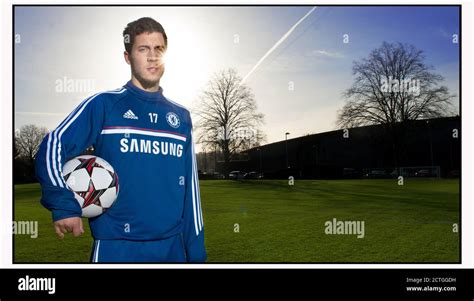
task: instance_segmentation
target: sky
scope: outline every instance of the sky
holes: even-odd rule
[[[192,114],[201,92],[214,73],[233,67],[241,77],[245,76],[267,52],[313,7],[307,6],[168,7],[162,6],[140,7],[15,7],[15,129],[31,123],[53,129],[85,98],[95,93],[122,87],[130,78],[130,69],[123,58],[122,32],[127,23],[145,16],[152,17],[162,24],[168,36],[168,47],[165,73],[160,83],[167,97],[189,108]],[[459,34],[459,15],[457,7],[438,6],[404,7],[383,6],[373,7],[322,6],[316,8],[258,67],[244,82],[252,89],[259,111],[265,115],[265,123],[262,128],[267,137],[266,143],[284,140],[286,131],[290,133],[288,139],[336,129],[337,112],[344,104],[343,92],[350,87],[354,79],[352,72],[353,63],[367,57],[370,52],[386,41],[412,44],[425,53],[425,63],[433,67],[433,71],[445,77],[442,84],[449,88],[450,93],[459,95],[459,65],[458,44],[452,43],[452,34]],[[72,91],[62,91],[57,89],[68,80],[85,84]],[[459,97],[452,100],[456,111],[459,107]],[[348,37],[348,43],[344,43],[344,37]]]

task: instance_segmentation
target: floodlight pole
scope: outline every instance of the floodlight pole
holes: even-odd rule
[[[288,151],[287,136],[291,133],[287,132],[285,134],[285,140],[286,156],[286,167],[289,168],[290,168],[289,164],[288,155]]]
[[[428,126],[429,137],[430,147],[430,152],[431,166],[433,169],[434,164],[433,159],[433,153],[432,140],[431,129],[430,124],[428,119],[426,122]]]
[[[259,147],[258,146],[257,150],[259,153],[259,172],[262,173],[262,159],[261,148]]]

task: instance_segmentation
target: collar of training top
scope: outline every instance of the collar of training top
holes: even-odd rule
[[[149,92],[141,89],[134,85],[131,81],[128,81],[124,87],[131,92],[138,96],[147,100],[155,101],[164,99],[163,92],[163,88],[160,86],[158,91],[154,92]]]

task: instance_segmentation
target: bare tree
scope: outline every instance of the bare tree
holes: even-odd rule
[[[23,125],[20,129],[15,131],[15,148],[17,152],[17,156],[25,160],[30,164],[33,165],[36,155],[43,138],[47,135],[48,131],[45,127],[38,127],[32,124],[27,125]]]
[[[19,157],[20,153],[18,149],[17,143],[16,140],[16,136],[15,138],[15,143],[13,145],[13,149],[12,154],[13,152],[13,158],[15,159]]]
[[[264,135],[260,129],[264,119],[264,115],[257,112],[257,106],[253,95],[250,89],[242,83],[240,78],[234,69],[227,69],[215,74],[202,93],[195,111],[199,118],[196,124],[198,131],[198,142],[213,150],[217,146],[222,152],[226,166],[233,155],[246,149],[257,146],[265,139]]]
[[[374,124],[383,124],[389,127],[397,122],[438,117],[450,114],[451,101],[454,95],[449,95],[447,87],[438,85],[443,80],[443,76],[430,72],[432,68],[423,62],[425,58],[423,51],[417,49],[412,45],[384,42],[381,47],[372,51],[368,58],[363,59],[359,62],[354,62],[353,73],[356,77],[354,83],[344,94],[347,101],[338,116],[338,125],[342,128],[346,128]]]

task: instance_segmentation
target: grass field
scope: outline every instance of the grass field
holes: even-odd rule
[[[200,181],[208,262],[262,263],[267,262],[316,262],[320,263],[343,262],[459,262],[459,232],[453,232],[453,224],[459,223],[459,180],[406,179],[403,186],[397,185],[397,180],[296,180],[294,186],[289,186],[287,181]],[[88,262],[92,243],[89,228],[85,226],[86,234],[78,238],[68,236],[63,240],[59,240],[53,230],[50,213],[39,204],[40,193],[39,184],[15,185],[15,220],[37,220],[39,225],[39,236],[34,239],[26,235],[15,235],[15,262]],[[359,238],[354,235],[325,235],[325,222],[334,218],[340,221],[364,221],[365,237]]]

